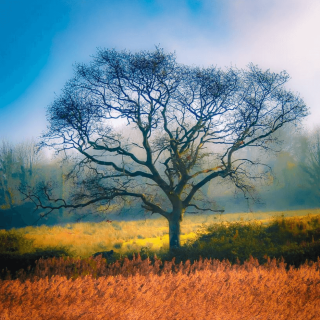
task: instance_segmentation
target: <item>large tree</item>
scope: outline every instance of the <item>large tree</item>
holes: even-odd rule
[[[42,145],[53,147],[59,152],[74,149],[79,155],[77,166],[69,176],[77,182],[72,203],[53,198],[48,187],[43,188],[48,202],[43,202],[41,197],[30,192],[26,195],[40,207],[50,210],[62,207],[79,208],[98,203],[108,205],[127,198],[139,201],[145,210],[162,215],[169,221],[170,248],[180,247],[180,224],[187,209],[192,207],[198,210],[214,210],[206,202],[200,203],[196,197],[202,188],[215,179],[219,182],[229,180],[246,193],[251,191],[251,179],[260,178],[265,170],[253,168],[263,164],[256,159],[250,159],[242,149],[251,147],[269,150],[275,132],[285,124],[298,121],[307,115],[307,108],[299,96],[284,88],[289,79],[287,72],[275,73],[264,71],[251,64],[244,71],[233,68],[222,70],[215,67],[200,68],[177,63],[174,54],[168,54],[159,48],[152,52],[131,53],[127,51],[105,50],[99,49],[90,65],[76,64],[75,75],[65,86],[62,92],[48,108],[47,113],[49,124],[48,130],[42,138]],[[118,123],[119,119],[125,120],[125,130],[131,134],[128,139],[121,134],[124,130]]]

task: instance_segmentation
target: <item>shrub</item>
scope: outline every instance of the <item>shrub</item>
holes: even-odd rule
[[[170,251],[162,251],[159,255],[162,260],[171,260],[174,256],[177,262],[189,260],[194,261],[202,257],[222,260],[227,258],[232,264],[238,261],[242,263],[252,256],[258,259],[261,264],[266,261],[266,256],[279,259],[283,257],[288,265],[298,266],[302,264],[307,260],[317,261],[317,257],[320,256],[320,226],[318,218],[309,219],[310,223],[298,218],[285,219],[281,219],[276,219],[270,224],[265,226],[254,222],[245,224],[241,222],[214,224],[208,226],[204,226],[198,233],[197,239],[193,241],[189,240],[185,245],[178,249]]]
[[[28,239],[16,230],[12,230],[8,231],[4,230],[0,230],[0,242],[1,244],[0,249],[0,253],[24,253],[28,252],[33,251],[33,244],[34,240]]]
[[[50,247],[39,249],[34,248],[33,245],[34,240],[25,238],[22,234],[15,230],[6,231],[1,229],[0,234],[0,244],[1,242],[0,251],[0,275],[3,279],[8,269],[13,276],[18,270],[23,269],[27,270],[35,266],[35,262],[41,258],[48,258],[59,257],[63,256],[72,255],[72,253],[68,248],[60,246],[61,247]]]
[[[118,242],[116,243],[112,246],[116,249],[120,249],[122,246],[123,242]]]

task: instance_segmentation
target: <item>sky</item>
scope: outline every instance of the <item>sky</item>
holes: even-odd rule
[[[320,89],[320,0],[314,0],[122,0],[0,0],[0,140],[4,139],[15,143],[38,138],[47,127],[46,108],[60,92],[67,80],[73,76],[73,67],[74,63],[89,63],[98,48],[126,49],[134,52],[144,50],[154,50],[156,46],[161,46],[167,52],[175,52],[179,63],[206,67],[212,65],[223,68],[233,66],[244,68],[251,62],[263,69],[269,69],[274,72],[287,71],[291,77],[287,87],[300,95],[312,112],[304,121],[305,127],[312,128],[320,124],[320,102],[318,96]]]

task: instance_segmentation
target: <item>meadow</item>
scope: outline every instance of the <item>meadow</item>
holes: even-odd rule
[[[32,249],[44,249],[49,247],[58,248],[67,248],[70,255],[84,258],[88,257],[97,252],[113,250],[122,255],[138,252],[143,248],[156,253],[168,251],[169,246],[168,221],[160,216],[158,219],[149,219],[137,221],[118,221],[94,223],[78,223],[61,226],[48,227],[44,225],[39,227],[28,227],[15,230],[27,239],[32,240]],[[202,215],[186,215],[181,224],[181,241],[182,245],[197,238],[200,231],[211,225],[227,224],[234,222],[242,223],[265,224],[269,223],[274,220],[289,217],[305,220],[309,217],[313,216],[320,215],[320,209],[307,210],[268,212],[244,213]]]
[[[165,220],[160,219],[126,222],[79,223],[62,226],[26,228],[9,231],[0,230],[1,249],[0,312],[0,319],[180,319],[320,319],[320,210],[302,210],[298,211],[240,214],[186,216],[182,224],[182,249],[168,252],[168,226]],[[91,256],[95,251],[114,250],[114,255],[108,262],[100,256],[95,258]]]

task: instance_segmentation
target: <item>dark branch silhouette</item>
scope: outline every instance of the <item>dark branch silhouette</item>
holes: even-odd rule
[[[221,211],[213,207],[202,208],[196,201],[196,197],[201,188],[214,179],[218,181],[229,180],[249,197],[253,190],[252,181],[261,178],[268,168],[261,166],[263,162],[247,158],[243,150],[249,147],[269,151],[276,131],[287,123],[300,121],[307,113],[307,108],[300,97],[284,88],[289,79],[287,72],[275,73],[264,71],[251,64],[244,70],[230,68],[224,71],[214,67],[202,68],[178,64],[174,56],[158,48],[153,52],[132,52],[99,49],[90,65],[78,64],[75,68],[75,76],[65,86],[62,93],[48,108],[49,130],[42,136],[42,147],[54,147],[58,152],[72,150],[79,154],[77,169],[70,173],[69,178],[75,180],[75,191],[69,204],[62,199],[53,199],[45,186],[43,196],[37,196],[34,191],[25,192],[25,196],[35,203],[36,207],[51,211],[60,208],[80,208],[96,203],[111,203],[128,197],[139,201],[145,210],[163,215],[169,222],[170,248],[180,247],[180,224],[187,209],[192,206],[198,210]],[[118,119],[124,119],[131,138],[125,138],[115,124]],[[255,172],[251,170],[257,166],[265,169]]]

